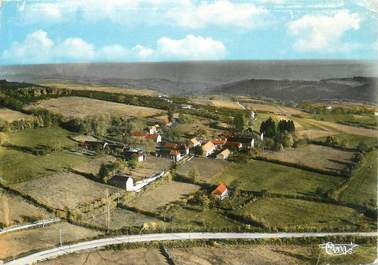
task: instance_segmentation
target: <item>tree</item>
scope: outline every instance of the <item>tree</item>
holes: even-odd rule
[[[260,126],[260,133],[264,133],[264,136],[272,138],[276,135],[276,125],[274,121],[270,116],[269,119],[265,121],[262,122]]]
[[[203,150],[201,146],[200,145],[196,145],[198,146],[195,146],[193,150],[195,155],[200,156],[204,155],[203,154]]]
[[[169,122],[173,122],[174,114],[172,109],[169,109],[167,113]]]
[[[246,124],[246,118],[244,114],[243,113],[239,113],[234,117],[233,122],[234,120],[234,126],[235,130],[240,132],[241,130],[242,132]]]
[[[197,169],[194,167],[192,167],[189,173],[189,177],[192,181],[194,183],[198,182],[199,176]]]
[[[117,160],[116,161],[107,163],[103,163],[100,168],[98,175],[99,178],[106,183],[110,178],[112,176],[119,172],[123,171],[125,169],[125,165],[123,161]]]

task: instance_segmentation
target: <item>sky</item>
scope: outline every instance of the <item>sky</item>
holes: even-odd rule
[[[0,0],[0,65],[15,64],[66,63],[85,62],[132,62],[155,61],[220,60],[274,60],[297,59],[378,59],[378,0],[258,0],[252,1],[210,0],[30,0]]]

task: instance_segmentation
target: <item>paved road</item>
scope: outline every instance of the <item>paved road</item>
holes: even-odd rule
[[[0,235],[3,234],[15,231],[21,230],[28,229],[36,227],[43,226],[62,221],[58,218],[54,218],[56,219],[50,219],[42,220],[27,224],[19,225],[14,226],[2,229],[0,229]]]
[[[49,259],[55,258],[62,255],[73,253],[85,250],[100,248],[107,246],[127,243],[144,242],[156,241],[175,240],[207,239],[258,239],[281,238],[297,238],[314,237],[337,236],[351,236],[349,235],[365,237],[378,237],[378,232],[354,233],[212,233],[205,232],[201,233],[166,233],[137,235],[128,235],[101,239],[89,241],[68,245],[47,250],[36,253],[5,263],[5,265],[26,265]]]

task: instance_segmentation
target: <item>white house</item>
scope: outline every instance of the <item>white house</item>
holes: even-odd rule
[[[216,147],[213,143],[212,141],[208,141],[208,142],[203,145],[202,144],[203,155],[207,157],[208,156],[212,154],[213,154],[216,149]]]

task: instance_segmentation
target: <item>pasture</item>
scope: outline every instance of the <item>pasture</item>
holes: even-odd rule
[[[45,209],[38,207],[28,202],[20,196],[10,193],[0,188],[0,224],[7,226],[18,224],[27,223],[32,222],[38,220],[51,218],[53,214],[48,213]]]
[[[335,189],[343,182],[343,177],[331,176],[312,172],[304,170],[258,160],[251,160],[246,163],[233,163],[221,174],[211,179],[211,183],[215,185],[221,182],[224,182],[232,188],[236,189],[261,192],[261,191],[266,190],[272,193],[292,195],[307,196],[314,197],[322,195],[317,193],[317,191],[327,192],[329,190]]]
[[[125,174],[130,175],[136,178],[136,180],[141,179],[147,177],[149,177],[161,172],[163,170],[168,170],[171,164],[172,163],[170,159],[161,157],[157,157],[149,155],[150,156],[147,156],[146,160],[140,163],[138,163],[137,167],[133,169],[131,168],[126,169]]]
[[[82,97],[60,97],[46,100],[43,100],[38,103],[27,106],[26,109],[32,109],[39,108],[46,109],[53,113],[62,115],[65,119],[72,119],[76,118],[83,119],[90,117],[100,116],[105,114],[113,116],[119,116],[127,118],[137,117],[141,118],[160,114],[164,112],[164,111],[157,109],[124,104],[100,100]]]
[[[187,183],[173,181],[171,182],[163,183],[154,187],[150,188],[145,191],[143,191],[139,194],[137,194],[135,199],[128,204],[128,205],[144,211],[155,212],[163,210],[164,206],[174,202],[178,201],[199,190],[199,186]]]
[[[31,147],[31,148],[43,145],[44,146],[49,146],[63,148],[70,148],[75,146],[75,142],[69,138],[75,134],[71,132],[56,126],[53,127],[41,128],[27,129],[17,132],[10,134],[9,135],[6,143],[17,146],[22,147]]]
[[[360,163],[352,172],[352,176],[347,184],[345,188],[343,188],[339,196],[339,200],[346,201],[362,205],[366,205],[372,208],[376,208],[377,192],[377,161],[378,151],[373,151],[364,155],[364,159]]]
[[[244,224],[233,219],[227,218],[222,212],[218,211],[214,208],[202,208],[199,206],[181,206],[170,209],[165,215],[172,218],[172,222],[169,226],[180,228],[178,227],[183,227],[188,229],[199,230],[203,230],[207,228],[213,228],[221,230],[224,229],[236,229]]]
[[[88,162],[90,158],[81,154],[77,154],[67,151],[62,151],[50,153],[51,154],[37,156],[23,151],[2,147],[0,145],[0,155],[1,159],[0,164],[0,173],[6,185],[13,184],[46,176],[62,171],[83,163]]]
[[[286,162],[308,167],[329,171],[339,171],[345,168],[351,161],[352,155],[353,157],[353,152],[345,151],[340,150],[329,147],[309,144],[310,145],[302,145],[294,149],[287,149],[283,151],[265,151],[264,156],[269,159],[278,160],[284,162]]]
[[[143,224],[152,222],[157,223],[161,221],[152,217],[148,216],[125,209],[119,208],[115,208],[110,211],[110,223],[109,228],[112,230],[116,230],[121,229],[125,227],[136,226],[143,226]],[[104,211],[100,213],[96,213],[91,217],[89,217],[83,220],[84,223],[92,225],[105,229],[107,228],[107,214],[103,208]]]
[[[223,96],[213,96],[209,98],[202,98],[204,97],[199,98],[195,98],[191,100],[192,103],[201,105],[217,107],[218,108],[226,108],[233,109],[242,110],[245,108],[241,105],[236,101],[235,101],[231,98]]]
[[[34,250],[40,250],[57,246],[59,243],[59,234],[61,229],[63,244],[80,240],[89,239],[100,235],[100,232],[64,222],[59,223],[38,228],[23,230],[5,234],[0,236],[0,260],[3,259],[13,257]]]
[[[353,209],[347,207],[324,203],[294,199],[282,198],[264,198],[248,204],[241,209],[237,210],[237,213],[248,218],[251,217],[260,221],[269,227],[286,228],[293,230],[304,229],[304,230],[324,228],[328,231],[332,229],[342,228],[352,230],[359,230],[361,226],[366,227],[368,224],[371,229],[374,229],[374,220],[369,219],[362,214]]]
[[[14,185],[13,188],[24,194],[25,194],[33,198],[39,202],[55,209],[63,209],[66,207],[72,209],[82,204],[88,203],[105,197],[105,190],[108,189],[110,194],[120,191],[120,190],[114,187],[105,185],[85,178],[83,176],[72,173],[58,173],[46,177],[34,179],[30,181]]]
[[[21,112],[16,111],[9,109],[0,107],[0,120],[3,120],[9,123],[11,123],[20,120],[28,120],[32,119],[32,116],[30,115],[25,114]]]
[[[187,162],[178,166],[177,171],[176,169],[177,174],[186,177],[192,177],[190,176],[193,172],[199,177],[199,181],[208,182],[213,178],[221,174],[230,164],[229,162],[223,160],[217,159],[212,159],[196,157]]]
[[[109,155],[105,155],[105,156],[98,157],[93,159],[86,163],[82,163],[74,167],[73,166],[73,170],[79,173],[86,175],[91,175],[95,177],[97,177],[98,174],[103,163],[113,162],[117,159],[114,157]]]
[[[157,96],[160,94],[157,92],[152,90],[144,89],[115,86],[107,85],[89,84],[70,82],[67,81],[65,82],[48,81],[40,83],[43,87],[44,86],[61,89],[77,90],[88,91],[97,91],[110,93],[121,94],[131,95],[150,96]]]

